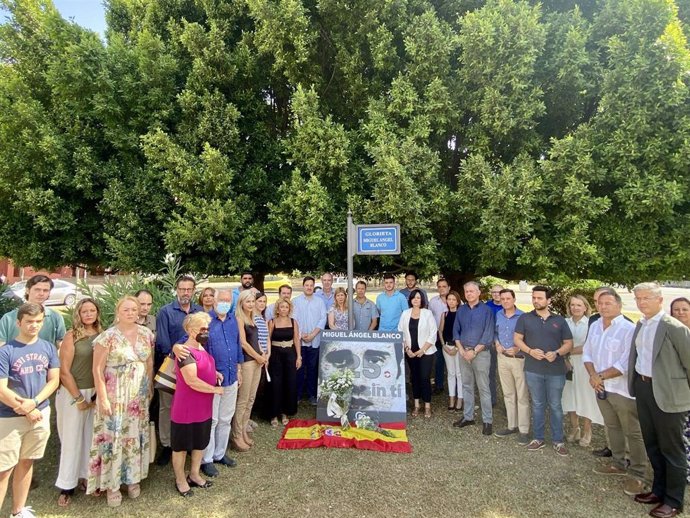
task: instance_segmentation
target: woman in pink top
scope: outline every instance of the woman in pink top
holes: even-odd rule
[[[171,409],[171,435],[172,461],[175,477],[175,487],[181,496],[185,497],[193,495],[191,487],[206,489],[213,484],[200,476],[200,469],[203,453],[209,442],[211,430],[213,398],[214,394],[222,394],[223,390],[217,383],[222,380],[222,375],[216,372],[214,358],[203,349],[208,340],[208,326],[210,322],[210,316],[204,312],[187,315],[183,323],[183,327],[188,336],[187,341],[183,343],[188,349],[190,354],[184,359],[177,360],[176,370],[177,376],[175,393],[173,397]],[[191,451],[191,462],[189,475],[185,476],[184,469],[187,451]]]

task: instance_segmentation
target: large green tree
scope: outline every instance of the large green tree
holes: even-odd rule
[[[345,269],[345,219],[349,208],[358,223],[398,222],[403,232],[401,257],[357,257],[355,269],[364,274],[414,268],[427,277],[439,271],[466,276],[491,273],[512,277],[595,277],[625,283],[651,278],[681,278],[689,273],[690,177],[689,49],[684,31],[690,4],[685,0],[419,0],[349,0],[108,0],[105,39],[62,18],[49,0],[0,0],[11,16],[0,28],[0,253],[31,265],[94,264],[152,272],[168,251],[180,256],[187,268],[207,272]]]

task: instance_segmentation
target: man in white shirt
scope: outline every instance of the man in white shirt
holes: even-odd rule
[[[436,322],[437,328],[440,328],[441,319],[444,313],[448,311],[448,307],[446,302],[446,298],[450,290],[449,282],[443,278],[439,278],[437,282],[438,295],[432,298],[429,302],[429,309],[432,313]],[[436,346],[438,351],[435,354],[435,390],[437,394],[443,392],[444,387],[445,365],[440,338],[437,338]]]
[[[627,384],[627,374],[631,342],[635,326],[622,315],[622,299],[613,289],[599,293],[598,307],[601,318],[597,319],[589,329],[588,336],[583,349],[583,364],[590,376],[589,383],[598,394],[597,403],[604,419],[612,452],[612,460],[610,464],[596,466],[594,472],[598,474],[611,475],[631,475],[624,484],[624,492],[631,496],[641,493],[647,480],[648,466],[647,457],[638,417],[635,399],[630,395]],[[630,467],[626,467],[626,439],[629,446]]]

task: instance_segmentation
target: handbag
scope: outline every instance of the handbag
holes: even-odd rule
[[[149,456],[149,463],[153,463],[155,458],[155,454],[157,447],[157,440],[155,423],[152,420],[149,424],[149,443],[150,447],[149,451],[151,452]]]
[[[165,358],[162,364],[154,378],[154,388],[173,394],[174,394],[176,386],[176,379],[175,360],[174,356],[168,355]]]

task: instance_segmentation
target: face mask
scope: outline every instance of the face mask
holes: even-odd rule
[[[203,331],[196,335],[196,341],[200,344],[205,347],[207,344],[209,339],[209,335],[208,331]]]
[[[232,304],[229,302],[218,302],[216,308],[216,312],[220,314],[227,314],[230,312]]]

